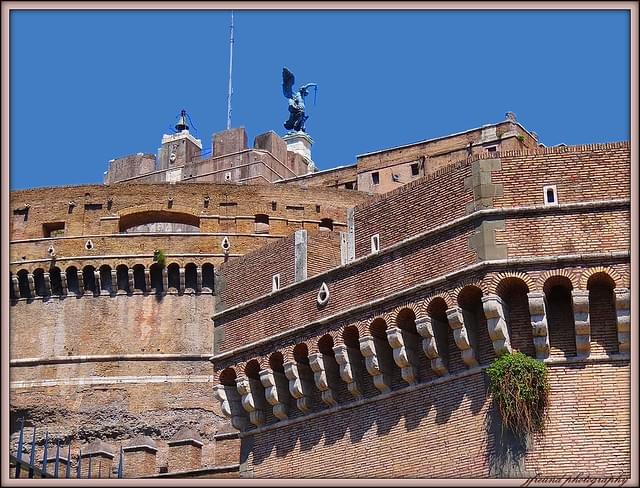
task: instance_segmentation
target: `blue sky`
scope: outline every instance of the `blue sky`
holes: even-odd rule
[[[624,11],[383,11],[235,11],[233,127],[245,126],[251,144],[255,136],[272,129],[283,136],[288,104],[281,91],[281,68],[286,65],[296,75],[296,83],[318,82],[317,104],[309,97],[307,130],[314,139],[313,158],[319,169],[354,163],[358,154],[458,132],[501,120],[511,110],[528,130],[537,132],[544,145],[575,144],[629,140],[629,16]],[[181,108],[188,110],[205,148],[211,147],[211,134],[226,128],[230,12],[226,11],[19,11],[11,16],[11,150],[10,189],[102,182],[110,159],[138,152],[156,153],[163,133],[167,133]]]

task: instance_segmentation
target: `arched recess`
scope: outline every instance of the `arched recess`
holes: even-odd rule
[[[329,334],[325,334],[317,341],[317,349],[322,358],[322,363],[324,367],[324,373],[326,377],[326,382],[331,393],[331,397],[335,402],[340,403],[348,401],[352,398],[346,387],[346,384],[340,379],[339,366],[335,358],[333,337]],[[320,388],[316,381],[316,387]]]
[[[617,321],[616,314],[614,289],[616,285],[612,277],[603,272],[598,272],[590,276],[587,282],[587,288],[589,292],[589,309],[591,336],[591,354],[613,354],[618,352]]]
[[[484,313],[482,302],[483,293],[479,287],[472,285],[468,285],[463,288],[458,295],[457,299],[463,315],[465,326],[469,335],[470,342],[475,352],[479,364],[487,364],[493,360],[495,356],[493,345],[488,332],[486,319]]]
[[[264,387],[260,380],[260,372],[261,368],[259,362],[255,359],[248,361],[245,367],[244,372],[249,381],[251,392],[256,410],[261,411],[264,416],[262,421],[266,424],[272,423],[276,420],[270,408],[264,408],[267,406]]]
[[[62,284],[62,279],[61,270],[56,265],[50,268],[49,272],[51,288],[51,294],[55,296],[61,296],[65,293]]]
[[[571,291],[573,288],[571,281],[565,276],[553,276],[544,281],[543,292],[544,290],[547,309],[547,318],[549,333],[550,353],[550,357],[571,357],[576,355],[576,348],[575,325],[573,312]]]
[[[212,293],[214,292],[214,266],[210,263],[204,263],[202,266],[202,284],[203,292],[207,292]]]
[[[76,295],[82,295],[83,289],[81,292],[79,281],[77,268],[73,266],[69,266],[65,271],[66,275],[68,292],[72,293]]]
[[[376,317],[369,326],[369,332],[374,341],[378,362],[381,369],[389,378],[389,388],[393,390],[406,386],[401,376],[401,370],[396,364],[393,357],[393,349],[388,341],[387,332],[387,323],[383,317]]]
[[[179,264],[175,263],[170,263],[167,268],[168,278],[168,290],[166,291],[173,292],[180,292],[180,268]]]
[[[16,296],[14,288],[13,279],[14,274],[11,272],[10,271],[9,288],[10,300],[12,301],[17,300],[18,297]]]
[[[153,263],[150,267],[150,274],[151,288],[153,293],[160,294],[164,292],[163,273],[163,267],[157,263]]]
[[[496,293],[505,302],[506,308],[505,312],[507,315],[506,320],[510,336],[511,345],[513,350],[517,350],[531,357],[535,357],[535,348],[533,342],[533,334],[527,294],[530,290],[525,281],[517,277],[508,277],[501,280],[496,287]]]
[[[269,358],[269,368],[272,370],[278,396],[278,400],[280,404],[284,405],[284,411],[288,417],[292,409],[295,410],[295,403],[289,391],[288,381],[285,375],[284,364],[284,358],[281,352],[275,351]],[[275,406],[274,406],[274,408],[280,408]]]
[[[45,283],[44,274],[44,270],[41,268],[36,268],[32,274],[33,276],[35,292],[36,296],[44,297],[49,295],[49,291],[48,291]]]
[[[28,279],[28,271],[24,269],[20,269],[17,273],[19,288],[20,298],[33,298],[30,289]]]
[[[404,342],[404,346],[407,351],[407,356],[409,360],[414,367],[416,372],[416,381],[428,381],[436,377],[429,365],[428,361],[421,347],[422,337],[417,333],[415,321],[416,316],[414,311],[410,308],[403,308],[397,312],[395,319],[395,325],[402,331],[402,335]]]
[[[360,349],[360,334],[357,326],[353,325],[346,326],[342,333],[342,340],[347,352],[347,357],[350,367],[351,377],[355,386],[362,396],[372,396],[376,395],[380,392],[374,387],[373,382],[366,370],[365,361]],[[336,352],[336,359],[339,365],[341,363]],[[334,348],[334,352],[341,346],[337,344]],[[341,374],[342,380],[346,382],[345,377]],[[357,396],[350,390],[352,397]],[[346,385],[349,389],[349,384]]]
[[[309,403],[310,411],[317,410],[321,404],[320,393],[316,387],[314,382],[313,373],[309,365],[309,353],[307,344],[303,342],[294,347],[292,352],[293,358],[297,365],[299,376],[305,388],[305,394],[309,399]]]
[[[149,285],[146,283],[145,270],[145,266],[141,264],[137,264],[133,266],[134,290],[143,291],[147,291]]]
[[[116,267],[116,290],[121,290],[130,293],[132,290],[129,289],[129,273],[128,275],[129,270],[126,264],[121,264]]]
[[[186,211],[161,210],[145,209],[138,209],[127,213],[121,213],[119,220],[119,232],[123,233],[140,232],[200,232],[200,220],[198,216]]]
[[[197,266],[193,263],[189,263],[185,265],[185,291],[188,290],[192,293],[197,291]]]
[[[92,265],[88,265],[83,268],[83,278],[84,288],[83,292],[87,291],[96,294],[97,290],[96,289],[96,280],[95,269]]]
[[[99,268],[100,284],[100,293],[105,292],[110,294],[116,291],[113,286],[112,279],[111,267],[107,265],[103,265]]]
[[[446,311],[448,308],[446,301],[443,297],[438,296],[433,298],[429,303],[427,307],[427,313],[431,320],[433,331],[435,336],[440,358],[442,359],[449,372],[452,373],[465,370],[466,367],[457,348],[454,338],[453,331],[449,326]]]

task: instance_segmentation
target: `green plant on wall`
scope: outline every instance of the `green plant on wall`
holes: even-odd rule
[[[163,250],[154,250],[153,260],[159,264],[161,268],[164,268],[166,264],[166,256]]]
[[[525,137],[521,134],[516,137],[517,139],[520,143],[524,143],[525,141]]]
[[[520,352],[508,353],[498,358],[486,369],[490,380],[490,392],[494,403],[501,417],[503,426],[509,429],[516,434],[523,436],[543,432],[549,398],[549,391],[548,372],[546,364]]]

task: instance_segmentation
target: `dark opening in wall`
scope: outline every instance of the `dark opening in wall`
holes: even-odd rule
[[[110,266],[106,265],[102,265],[99,270],[100,282],[100,289],[106,291],[110,293],[112,292],[112,275]]]
[[[321,220],[318,227],[320,231],[333,231],[333,220],[328,218],[323,218],[325,219],[321,219]]]
[[[48,237],[59,237],[64,235],[65,231],[65,222],[52,222],[50,223],[43,223],[43,237],[47,238]]]
[[[614,293],[615,283],[609,275],[603,272],[593,274],[589,279],[587,285],[589,292],[589,305],[591,332],[591,354],[613,354],[618,353],[617,320],[617,316],[615,306],[615,295]]]
[[[12,301],[17,299],[18,298],[15,294],[13,282],[13,273],[10,273],[9,287],[10,299]]]
[[[145,268],[143,264],[138,264],[133,266],[134,289],[139,290],[145,292],[147,291],[145,276]]]
[[[189,289],[195,292],[197,289],[197,267],[194,263],[189,263],[185,265],[185,289]]]
[[[123,290],[130,294],[129,286],[128,267],[125,265],[120,265],[116,267],[116,272],[117,290]]]
[[[102,204],[96,203],[87,203],[89,204],[85,204],[84,207],[85,211],[92,211],[101,210],[103,206]]]
[[[96,289],[96,284],[95,269],[91,266],[86,266],[83,270],[84,290],[89,291],[95,294],[97,290]]]
[[[66,272],[67,284],[68,291],[77,295],[81,294],[79,287],[78,271],[75,267],[71,266],[72,267],[67,268]]]
[[[412,164],[411,165],[411,175],[415,177],[415,176],[419,176],[419,163],[414,163]]]
[[[465,366],[459,354],[455,354],[458,349],[454,342],[453,332],[449,327],[446,313],[447,305],[444,299],[440,297],[436,297],[429,303],[427,312],[431,320],[432,328],[436,341],[440,358],[442,359],[450,373],[464,370]]]
[[[203,292],[206,288],[208,292],[214,292],[214,268],[212,264],[208,263],[204,263],[202,266],[202,282]]]
[[[375,172],[371,173],[372,180],[372,184],[374,185],[378,185],[380,181],[379,172]]]
[[[268,234],[270,230],[269,216],[264,214],[256,214],[255,217],[255,233],[260,234]]]
[[[33,275],[35,291],[37,296],[45,297],[49,295],[45,282],[44,277],[44,270],[39,268],[39,269],[34,270]]]
[[[345,189],[353,190],[354,188],[354,182],[346,182],[345,185]]]
[[[482,303],[482,290],[475,286],[467,286],[463,288],[458,296],[458,303],[462,311],[465,326],[478,363],[483,364],[488,364],[495,356],[492,342],[488,334],[487,325]]]
[[[511,277],[501,280],[496,289],[497,293],[503,300],[506,306],[505,313],[512,349],[518,351],[535,358],[535,349],[533,341],[533,334],[527,296],[529,289],[524,281],[515,277]]]
[[[548,279],[543,286],[546,300],[548,329],[550,348],[550,357],[569,357],[576,356],[576,352],[575,326],[572,303],[571,291],[573,287],[569,279],[563,276],[555,276]]]
[[[57,267],[52,267],[49,272],[51,288],[52,295],[58,296],[63,295],[62,279],[61,270]]]
[[[13,211],[13,215],[16,216],[21,216],[23,217],[22,221],[27,221],[28,219],[29,207],[23,207],[25,208],[14,209]]]
[[[157,263],[153,263],[150,268],[150,277],[152,292],[159,294],[164,292],[163,280],[162,271],[162,267]]]
[[[168,276],[168,287],[170,291],[180,291],[180,271],[178,263],[173,263],[168,266],[167,270]]]
[[[17,274],[19,286],[20,298],[33,298],[30,289],[28,279],[28,270],[19,270]]]

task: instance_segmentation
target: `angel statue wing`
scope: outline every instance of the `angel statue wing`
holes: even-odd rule
[[[293,85],[295,81],[294,75],[288,68],[284,67],[282,75],[283,77],[283,81],[282,85],[283,91],[284,96],[289,99],[293,97]]]

